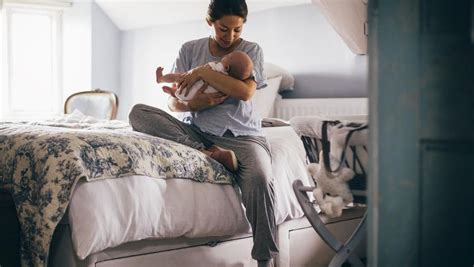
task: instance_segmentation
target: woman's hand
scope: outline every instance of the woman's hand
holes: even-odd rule
[[[181,94],[183,89],[184,90],[184,96],[187,96],[193,84],[202,79],[201,76],[201,72],[207,69],[210,69],[210,66],[206,64],[207,65],[200,66],[195,68],[191,71],[183,74],[179,77],[177,81],[178,93]]]
[[[199,89],[193,98],[187,104],[190,111],[197,111],[216,106],[220,104],[226,100],[229,96],[224,94],[220,92],[212,93],[204,93],[205,89],[208,87],[208,83],[204,82],[203,86]]]

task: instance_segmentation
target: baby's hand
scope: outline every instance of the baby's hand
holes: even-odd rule
[[[162,82],[163,72],[163,67],[158,67],[156,70],[156,79],[157,83],[161,83]]]
[[[166,86],[162,86],[162,88],[163,92],[167,93],[174,97],[176,97],[175,92],[176,94],[177,88],[175,83],[173,83],[172,87]]]

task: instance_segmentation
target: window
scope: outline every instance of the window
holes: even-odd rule
[[[25,4],[19,5],[11,4],[7,2],[2,11],[2,76],[0,120],[31,120],[48,118],[54,115],[60,114],[62,105],[61,74],[60,68],[61,56],[61,10],[56,8],[50,8],[43,6],[34,6]]]

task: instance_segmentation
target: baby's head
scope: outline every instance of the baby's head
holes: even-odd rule
[[[240,80],[244,80],[248,79],[251,75],[253,70],[253,62],[251,58],[244,52],[240,51],[233,51],[222,58],[221,61],[229,75],[235,78]]]

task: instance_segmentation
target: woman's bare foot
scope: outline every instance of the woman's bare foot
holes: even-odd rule
[[[202,151],[204,153],[215,160],[223,165],[229,170],[233,172],[237,171],[238,167],[238,162],[234,152],[231,150],[225,149],[215,145],[212,145],[212,146]]]

